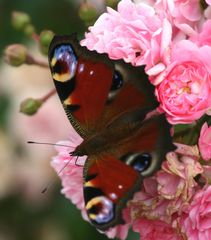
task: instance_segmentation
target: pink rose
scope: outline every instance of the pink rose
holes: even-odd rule
[[[71,153],[80,142],[81,144],[82,138],[73,130],[72,129],[73,134],[71,134],[71,138],[70,141],[66,141],[58,142],[58,144],[65,145],[71,147],[56,146],[56,150],[58,151],[58,155],[54,157],[51,163],[52,166],[56,171],[62,182],[62,193],[76,205],[80,210],[84,209],[83,188],[83,165],[86,158],[87,157],[82,157],[78,158],[77,163],[78,165],[80,161],[81,167],[77,165],[76,164],[76,157],[74,157],[70,156],[70,151]]]
[[[200,46],[207,45],[211,46],[211,20],[209,19],[202,25],[202,29],[199,34],[198,32],[197,34],[197,32],[192,36],[191,36],[190,40],[194,42],[198,45]]]
[[[122,240],[126,239],[131,223],[130,210],[129,208],[125,208],[123,211],[123,219],[125,220],[126,224],[120,225],[114,226],[116,227],[111,228],[108,230],[107,230],[105,234],[107,235],[107,237],[111,238],[115,238],[115,237],[120,239]]]
[[[204,123],[201,129],[198,145],[199,145],[200,152],[204,160],[211,160],[211,128],[210,126],[209,128],[207,123]]]
[[[85,39],[81,41],[81,45],[85,46],[91,50],[95,50],[100,53],[107,53],[111,59],[124,59],[125,61],[137,66],[144,65],[152,66],[159,61],[161,54],[162,56],[170,44],[171,36],[171,26],[167,19],[160,19],[152,6],[140,2],[136,4],[129,0],[122,0],[118,5],[118,10],[116,11],[110,8],[107,8],[107,13],[102,14],[93,26],[89,28],[89,32],[85,34]]]
[[[178,203],[173,207],[172,203],[171,209],[179,210],[183,204],[189,201],[195,192],[197,185],[194,178],[199,174],[203,172],[203,169],[199,162],[190,156],[184,155],[179,158],[178,154],[174,153],[175,152],[171,152],[166,155],[167,161],[163,162],[162,169],[157,174],[158,187],[158,191],[160,195],[167,199],[171,199]]]
[[[211,166],[209,165],[203,165],[203,170],[204,170],[202,174],[200,175],[202,176],[205,183],[206,184],[207,184],[211,183]]]
[[[171,23],[173,30],[173,34],[175,38],[181,38],[185,39],[186,35],[190,36],[195,31],[198,29],[203,18],[202,12],[200,4],[200,0],[160,0],[156,2],[155,7],[157,12],[161,15],[168,18],[168,19]]]
[[[160,10],[159,13],[162,14],[169,14],[169,19],[171,16],[173,22],[174,20],[176,23],[185,24],[191,25],[192,22],[196,22],[200,20],[202,16],[202,13],[200,4],[200,0],[158,0],[157,2],[156,0],[155,8],[159,9]]]
[[[211,186],[209,186],[204,189],[199,191],[194,197],[188,208],[186,213],[184,214],[180,220],[180,223],[182,227],[183,232],[187,235],[187,239],[190,240],[210,240],[211,238]]]
[[[175,143],[173,144],[177,147],[175,151],[178,154],[188,156],[197,161],[199,161],[200,157],[199,153],[199,149],[198,149],[197,145],[195,145],[191,146],[179,143]]]
[[[159,110],[166,113],[166,117],[171,124],[186,123],[191,123],[199,118],[211,108],[211,60],[211,47],[209,46],[198,47],[193,43],[187,40],[183,40],[173,46],[170,63],[162,73],[156,76],[150,78],[153,84],[157,85],[155,92],[160,104]]]
[[[105,233],[108,238],[112,238],[112,239],[116,237],[119,239],[123,240],[127,238],[128,233],[130,226],[130,224],[125,224],[123,225],[118,225],[112,228],[105,232]]]
[[[138,219],[140,220],[135,221],[135,222],[133,225],[133,230],[140,233],[140,239],[143,240],[182,240],[182,238],[176,231],[176,230],[171,227],[171,225],[159,220],[150,220],[143,218]]]
[[[156,176],[152,177],[145,178],[143,182],[142,191],[135,194],[134,199],[130,201],[129,205],[133,219],[138,220],[137,217],[144,217],[148,219],[158,219],[162,220],[166,222],[171,222],[174,215],[181,214],[182,208],[186,206],[198,188],[198,185],[195,180],[195,177],[203,172],[203,168],[198,161],[199,157],[197,149],[195,146],[191,147],[185,145],[177,144],[178,147],[176,151],[168,153],[166,157],[168,159],[162,163],[162,169],[157,172]],[[185,155],[184,154],[185,149],[186,150]]]
[[[148,177],[143,180],[143,182],[142,191],[136,193],[133,199],[129,202],[129,206],[131,210],[131,213],[132,219],[137,220],[141,217],[144,217],[150,219],[158,219],[168,218],[169,220],[169,216],[166,216],[166,210],[169,203],[169,201],[163,198],[158,193],[157,188],[158,184],[156,178],[154,177]]]

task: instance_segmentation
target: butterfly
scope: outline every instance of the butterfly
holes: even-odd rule
[[[134,193],[140,190],[141,184],[144,178],[151,175],[160,168],[161,164],[164,159],[167,152],[175,149],[170,134],[170,126],[163,115],[152,116],[151,118],[147,117],[158,105],[154,95],[154,89],[148,80],[143,67],[135,67],[122,61],[118,61],[110,60],[106,54],[100,54],[95,51],[90,51],[85,47],[80,46],[75,33],[69,36],[54,36],[49,48],[49,65],[56,89],[67,116],[71,124],[84,141],[70,154],[77,157],[84,156],[88,156],[83,169],[83,187],[85,206],[88,217],[92,225],[100,230],[104,231],[118,224],[123,224],[122,211],[125,207],[128,200],[132,198]]]

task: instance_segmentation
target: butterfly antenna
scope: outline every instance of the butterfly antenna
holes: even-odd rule
[[[42,194],[46,192],[49,188],[50,187],[54,184],[57,178],[56,176],[55,178],[50,181],[47,185],[41,192]],[[59,177],[60,175],[63,171],[69,164],[71,160],[70,158],[67,163],[61,168],[57,174]],[[76,162],[77,162],[78,157],[77,155]]]
[[[28,144],[32,144],[47,145],[55,146],[70,147],[70,146],[62,144],[58,144],[46,142],[39,142],[31,141],[27,141]],[[52,179],[51,179],[49,183],[47,185],[41,192],[41,193],[45,193],[51,186],[52,185],[54,184],[57,179],[57,177],[56,177]],[[71,160],[70,158],[67,163],[61,168],[57,174],[59,176],[63,171],[69,164]],[[78,156],[77,157],[75,163],[77,166],[81,166],[77,164]],[[73,156],[74,152],[70,152],[70,156]]]
[[[60,144],[51,143],[45,142],[39,142],[31,141],[27,141],[28,144],[32,144],[45,145],[58,146],[66,147],[70,147],[71,146]]]

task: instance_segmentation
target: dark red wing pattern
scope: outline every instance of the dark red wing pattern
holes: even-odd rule
[[[89,218],[93,225],[102,230],[104,230],[111,227],[117,223],[121,223],[121,209],[125,206],[126,200],[132,198],[133,193],[141,188],[140,183],[144,177],[152,175],[156,170],[160,168],[161,164],[164,159],[167,152],[172,150],[175,148],[171,142],[169,131],[169,126],[163,116],[158,116],[145,122],[138,127],[136,133],[132,132],[130,136],[117,141],[116,138],[115,128],[112,128],[113,132],[110,132],[110,154],[105,154],[96,158],[90,157],[85,164],[84,173],[84,195],[86,208]]]
[[[97,226],[98,229],[104,230],[115,225],[117,221],[120,223],[122,218],[121,215],[121,209],[126,205],[126,199],[130,198],[135,191],[140,187],[141,178],[137,171],[132,168],[113,156],[109,155],[106,155],[101,158],[95,161],[91,165],[87,170],[85,178],[84,187],[84,194],[87,213],[89,218],[93,225]]]
[[[108,67],[105,63],[101,62],[92,62],[94,61],[83,59],[81,56],[78,60],[78,66],[76,72],[74,81],[76,86],[74,90],[64,103],[70,104],[71,105],[75,105],[80,106],[78,110],[72,113],[75,118],[81,123],[87,126],[95,124],[103,112],[111,85],[112,75],[113,74],[112,69]]]
[[[49,61],[52,75],[57,91],[68,117],[72,124],[79,133],[79,134],[83,135],[84,131],[95,125],[102,113],[107,100],[112,81],[113,73],[113,64],[108,59],[106,55],[101,55],[94,52],[88,51],[85,47],[81,47],[77,41],[75,35],[69,36],[55,36],[50,46],[49,55]]]

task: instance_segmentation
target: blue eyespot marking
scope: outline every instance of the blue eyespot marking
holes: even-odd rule
[[[152,155],[150,153],[144,152],[142,153],[129,153],[121,157],[121,160],[125,162],[127,164],[131,166],[136,170],[141,173],[142,172],[146,171],[151,165],[152,161]]]
[[[91,221],[95,222],[98,224],[102,224],[110,222],[114,217],[114,203],[108,198],[104,196],[98,196],[94,198],[93,198],[87,203],[86,207],[88,215]]]
[[[131,165],[134,169],[140,172],[142,172],[148,168],[150,166],[152,157],[151,156],[149,153],[143,153],[141,154],[136,156],[133,161]]]
[[[73,76],[74,76],[77,68],[77,59],[72,47],[70,46],[72,45],[59,45],[61,46],[57,46],[54,50],[54,53],[52,58],[50,62],[52,73],[53,78],[57,81],[64,82],[71,80]]]

